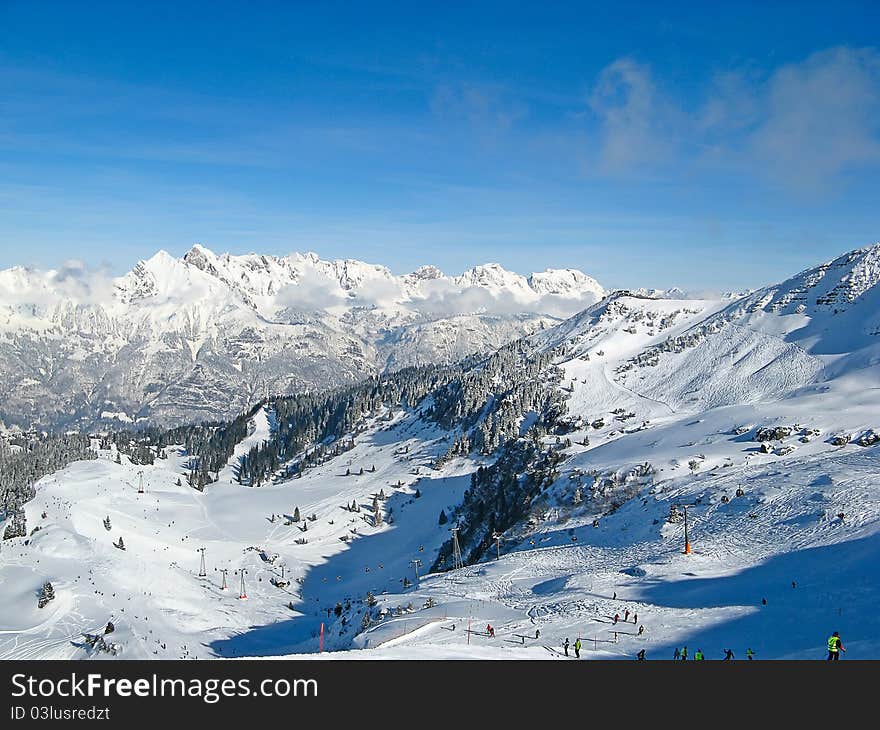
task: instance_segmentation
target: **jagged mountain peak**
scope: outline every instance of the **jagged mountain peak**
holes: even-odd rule
[[[510,289],[516,291],[531,291],[526,277],[507,270],[497,262],[492,262],[486,264],[478,265],[466,271],[461,275],[455,278],[456,283],[462,286],[473,286],[494,289]]]
[[[191,248],[183,257],[183,261],[191,265],[204,270],[213,268],[213,262],[216,258],[216,254],[206,247],[200,244],[196,243]]]
[[[433,265],[425,265],[417,269],[409,274],[408,277],[419,280],[434,280],[444,278],[445,274],[437,267]]]
[[[592,291],[599,300],[606,294],[605,290],[595,279],[576,269],[548,269],[542,272],[532,273],[528,279],[529,286],[539,294],[552,294],[563,295],[573,291]]]

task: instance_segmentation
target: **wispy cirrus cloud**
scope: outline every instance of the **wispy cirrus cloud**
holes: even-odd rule
[[[440,84],[436,87],[430,101],[431,112],[442,121],[463,121],[481,138],[489,138],[496,134],[508,132],[519,122],[528,116],[528,106],[525,100],[499,85],[457,82]]]
[[[782,66],[767,81],[761,93],[763,117],[747,139],[747,149],[755,161],[766,166],[767,173],[784,184],[809,190],[825,187],[853,168],[877,165],[880,161],[880,54],[874,49],[837,48],[814,54],[801,63]]]
[[[657,82],[649,66],[628,58],[618,59],[599,72],[587,102],[596,125],[592,158],[598,172],[615,175],[657,172],[683,166],[702,171],[728,171],[752,177],[801,193],[821,192],[836,187],[850,170],[880,165],[880,54],[876,49],[839,47],[814,53],[802,61],[786,64],[761,74],[753,69],[721,71],[714,75],[699,101],[688,104]]]
[[[623,58],[615,61],[601,71],[594,85],[588,101],[589,107],[598,121],[598,167],[602,172],[615,174],[632,172],[640,168],[649,167],[673,159],[678,137],[687,118],[676,106],[672,98],[662,93],[655,82],[649,67],[630,58]]]

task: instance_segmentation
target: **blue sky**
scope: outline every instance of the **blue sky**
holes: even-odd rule
[[[579,267],[609,286],[751,287],[774,281],[846,250],[879,240],[880,146],[880,14],[875,3],[613,3],[364,3],[176,3],[20,2],[0,0],[0,267],[23,264],[47,267],[73,257],[120,273],[162,247],[178,256],[198,241],[217,251],[276,253],[313,250],[323,256],[361,258],[403,272],[430,262],[453,274],[490,260],[524,273],[551,267]]]

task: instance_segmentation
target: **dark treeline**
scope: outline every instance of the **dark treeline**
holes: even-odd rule
[[[438,467],[454,456],[464,456],[475,449],[488,456],[509,441],[515,441],[531,428],[547,432],[546,425],[557,421],[566,410],[563,392],[554,386],[562,381],[562,370],[551,364],[557,352],[531,353],[520,340],[502,348],[473,369],[466,371],[433,393],[433,403],[427,414],[443,428],[460,433],[445,454],[438,455],[433,466]],[[523,427],[524,420],[530,416],[533,420],[533,426]]]
[[[181,445],[190,458],[188,480],[191,486],[200,490],[217,479],[217,474],[226,464],[231,457],[237,444],[248,435],[248,422],[265,403],[260,402],[231,421],[184,425],[168,429],[152,426],[137,430],[117,431],[102,438],[102,448],[109,448],[111,444],[121,453],[127,455],[134,464],[152,464],[157,456],[161,459],[166,446]]]
[[[268,480],[287,461],[287,476],[352,448],[352,441],[340,441],[345,434],[356,433],[365,418],[379,413],[383,408],[415,410],[434,391],[460,375],[463,368],[472,367],[478,359],[471,358],[455,366],[427,366],[409,367],[393,373],[368,379],[358,384],[324,392],[277,398],[270,401],[277,425],[271,440],[255,447],[241,460],[238,480],[256,487]]]
[[[554,426],[554,420],[562,411],[548,410],[529,432],[529,437],[506,441],[500,448],[495,462],[485,467],[481,466],[472,474],[470,487],[465,491],[462,503],[455,510],[451,518],[443,515],[445,522],[453,519],[459,530],[459,541],[464,564],[477,563],[492,545],[494,532],[503,533],[527,517],[535,500],[558,478],[558,466],[563,458],[560,448],[564,443],[548,446],[543,445],[539,439]],[[431,571],[452,569],[453,542],[451,538],[442,545]]]
[[[271,478],[286,463],[286,477],[352,448],[354,442],[341,440],[348,434],[356,434],[366,418],[380,413],[384,409],[401,408],[412,411],[419,410],[419,415],[459,434],[449,450],[434,461],[437,468],[454,455],[465,455],[476,448],[485,454],[494,453],[505,441],[518,438],[523,414],[533,413],[538,427],[561,416],[565,409],[562,393],[551,386],[561,381],[561,371],[550,366],[555,353],[530,353],[520,340],[487,357],[473,356],[454,365],[411,367],[336,390],[274,399],[271,403],[278,426],[272,439],[253,448],[240,462],[239,482],[258,486]]]
[[[97,458],[96,452],[90,448],[90,437],[78,434],[48,435],[28,435],[0,437],[0,519],[10,515],[15,516],[6,531],[9,537],[22,536],[25,529],[22,505],[35,496],[34,484],[41,478],[66,466],[73,461]]]

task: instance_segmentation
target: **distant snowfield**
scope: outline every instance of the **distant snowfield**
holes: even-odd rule
[[[537,350],[566,345],[558,359],[573,429],[543,514],[505,534],[498,560],[493,549],[485,563],[425,576],[451,526],[437,524],[441,509],[451,514],[482,460],[457,458],[435,471],[428,463],[456,437],[406,411],[383,412],[357,433],[355,448],[293,480],[255,489],[236,484],[237,457],[271,435],[273,413],[261,410],[218,481],[201,494],[182,481],[184,457],[176,448],[150,468],[116,463],[109,451],[43,479],[26,510],[30,537],[0,542],[0,658],[110,658],[83,648],[81,632],[97,632],[112,619],[122,658],[315,658],[323,635],[323,658],[403,659],[446,658],[574,660],[573,642],[582,639],[581,659],[631,659],[644,648],[648,659],[671,659],[676,646],[720,660],[728,647],[741,660],[749,647],[758,659],[824,659],[827,636],[840,630],[848,659],[880,659],[880,482],[880,446],[832,445],[834,435],[853,437],[880,426],[880,367],[874,333],[853,323],[873,320],[873,293],[851,299],[831,280],[820,298],[840,297],[833,310],[787,312],[808,300],[800,284],[787,293],[782,285],[737,302],[616,296],[529,340]],[[655,469],[653,482],[631,482],[633,496],[615,511],[573,504],[573,486],[591,474],[622,474],[645,462]],[[668,520],[673,505],[688,508],[691,555],[684,555],[684,524]],[[367,592],[373,593],[384,618],[362,625]],[[758,427],[789,427],[789,435],[761,446]],[[36,607],[41,584],[52,581],[57,598],[42,610]],[[385,522],[376,528],[366,520],[381,489]],[[207,576],[198,576],[201,547],[206,548]],[[221,590],[221,569],[227,569],[228,590]],[[303,521],[287,524],[298,506]],[[141,470],[147,493],[136,493]],[[572,645],[568,659],[561,650],[566,638]],[[112,547],[121,535],[127,550]],[[243,570],[246,599],[239,599]],[[758,306],[784,308],[776,315]],[[803,274],[797,281],[825,281]]]

